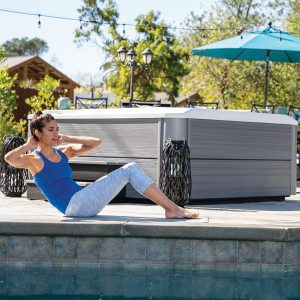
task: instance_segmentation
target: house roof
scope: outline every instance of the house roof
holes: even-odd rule
[[[28,79],[34,75],[35,79],[39,80],[47,74],[51,75],[52,78],[59,79],[62,83],[67,83],[75,87],[79,87],[80,85],[67,76],[50,64],[38,56],[19,56],[15,57],[9,57],[4,60],[0,65],[8,65],[8,71],[14,73],[20,72],[20,74],[26,65],[29,73]]]
[[[175,99],[176,103],[179,104],[185,101],[186,101],[191,98],[198,98],[198,99],[200,98],[198,92],[193,92],[187,95],[182,95],[176,98]]]
[[[8,65],[8,68],[11,68],[23,63],[34,57],[35,56],[19,56],[15,57],[9,57],[4,60],[5,61],[0,64],[2,65]]]

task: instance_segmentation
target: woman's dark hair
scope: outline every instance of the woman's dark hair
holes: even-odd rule
[[[35,113],[34,112],[30,125],[30,130],[32,135],[36,141],[39,141],[37,136],[36,136],[34,132],[36,129],[41,132],[42,132],[43,128],[47,125],[47,123],[51,121],[51,120],[55,120],[53,116],[50,114],[43,114],[43,112],[39,111]]]

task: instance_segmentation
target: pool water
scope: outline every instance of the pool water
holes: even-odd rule
[[[43,267],[5,266],[0,268],[0,299],[80,299],[84,300],[93,299],[101,300],[110,299],[182,299],[273,299],[300,299],[300,273],[289,274],[280,272],[270,272],[266,273],[217,270],[196,270],[154,269],[148,270],[137,268],[97,267]]]

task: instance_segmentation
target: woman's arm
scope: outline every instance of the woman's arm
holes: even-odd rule
[[[9,164],[17,168],[27,168],[29,167],[32,156],[31,154],[24,154],[27,152],[31,150],[36,148],[38,144],[36,140],[32,137],[30,137],[26,143],[14,149],[9,152],[4,156],[4,160]]]
[[[59,144],[64,143],[73,143],[78,145],[68,145],[65,147],[66,151],[66,155],[70,158],[81,155],[81,154],[89,152],[95,149],[102,144],[102,140],[97,138],[92,137],[80,136],[71,136],[60,134],[59,135],[58,142]]]

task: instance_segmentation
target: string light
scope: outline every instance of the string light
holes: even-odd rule
[[[24,15],[35,16],[47,18],[51,18],[56,19],[81,22],[83,21],[87,23],[103,25],[108,25],[111,23],[105,22],[100,22],[92,20],[84,20],[80,18],[64,17],[51,15],[34,13],[7,9],[1,8],[0,7],[0,11],[5,12]],[[174,27],[170,26],[156,25],[157,28],[163,28],[172,30],[197,31],[217,31],[221,28],[210,28],[188,27]],[[121,23],[116,23],[117,26],[123,26],[123,33],[125,33],[125,26],[131,27],[135,27],[136,25],[137,24]],[[228,28],[224,28],[226,27],[220,29],[222,30],[227,31],[235,31],[236,29]],[[82,24],[80,28],[82,29]],[[40,25],[40,20],[39,23]]]
[[[39,17],[38,22],[38,28],[41,28],[40,13],[38,16]]]
[[[42,17],[46,18],[50,18],[62,20],[75,21],[80,22],[80,28],[82,31],[82,20],[86,23],[104,25],[108,25],[111,23],[105,22],[100,22],[92,20],[84,20],[80,18],[64,17],[51,15],[34,13],[14,10],[8,9],[0,8],[0,12],[4,12],[25,15],[34,16],[38,16],[39,19],[38,24],[39,28],[41,27],[41,23],[40,18]],[[251,31],[246,30],[243,28],[240,29],[224,27],[220,28],[203,28],[197,26],[193,27],[192,26],[186,27],[174,27],[170,26],[156,25],[156,28],[163,28],[171,30],[195,31],[201,31],[203,32],[203,36],[205,36],[205,32],[212,31],[219,31],[240,32],[240,34],[245,33],[255,33],[258,31]],[[125,26],[131,27],[135,27],[136,25],[137,24],[121,23],[116,23],[116,26],[123,26],[123,34],[125,34]],[[300,35],[300,32],[286,32],[291,34]],[[281,32],[279,29],[278,32],[280,35],[280,40],[282,40],[281,36]],[[243,38],[241,34],[241,39]]]

